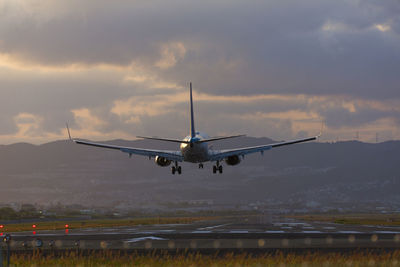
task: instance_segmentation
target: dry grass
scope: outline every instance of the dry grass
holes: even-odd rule
[[[332,215],[318,214],[316,215],[308,215],[290,216],[288,217],[309,221],[316,221],[337,223],[341,224],[362,225],[370,225],[393,226],[400,226],[400,214],[342,214]]]
[[[11,262],[12,266],[61,266],[127,266],[174,266],[178,267],[182,266],[300,266],[386,266],[400,266],[400,251],[379,253],[375,252],[356,252],[348,254],[315,252],[316,253],[298,254],[288,254],[278,253],[253,256],[248,254],[233,254],[218,255],[184,254],[173,255],[167,254],[154,254],[144,255],[117,253],[109,251],[103,252],[94,252],[87,256],[83,256],[77,255],[73,252],[67,252],[60,256],[43,256],[39,254],[27,255],[12,255]]]

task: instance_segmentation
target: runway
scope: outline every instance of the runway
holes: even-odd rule
[[[195,251],[236,250],[244,251],[249,250],[254,251],[312,249],[343,250],[358,249],[400,249],[400,227],[358,226],[316,222],[306,222],[283,218],[258,216],[260,217],[236,218],[197,222],[192,224],[143,225],[132,227],[73,229],[66,231],[47,231],[11,233],[12,239],[10,245],[12,250],[19,251],[39,249],[44,250],[62,250],[69,249],[92,250],[107,249],[144,251],[157,249],[164,250],[191,250]]]

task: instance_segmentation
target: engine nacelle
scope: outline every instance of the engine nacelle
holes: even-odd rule
[[[231,165],[231,166],[239,164],[241,160],[240,160],[239,156],[235,155],[231,156],[230,156],[225,159],[225,161],[227,165]]]
[[[155,159],[156,164],[163,167],[169,166],[171,164],[171,160],[169,160],[166,158],[158,156],[156,156]]]

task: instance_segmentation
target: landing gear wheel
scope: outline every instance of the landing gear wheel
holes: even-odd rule
[[[213,170],[214,175],[217,171],[217,168],[214,164],[213,169]]]
[[[181,175],[182,171],[181,166],[178,166],[177,170],[179,175],[180,173]]]
[[[223,168],[224,167],[220,166],[218,168],[219,173],[222,174],[223,172]]]
[[[176,169],[174,165],[171,169],[172,174],[174,175],[176,171]]]
[[[199,165],[199,169],[203,169],[204,167],[204,166],[201,162]]]

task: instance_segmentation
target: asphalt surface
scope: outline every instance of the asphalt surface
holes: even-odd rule
[[[27,251],[36,249],[47,250],[79,249],[84,250],[114,249],[121,250],[152,250],[156,249],[167,250],[192,250],[196,251],[207,250],[244,250],[305,249],[349,250],[354,249],[400,249],[400,227],[359,226],[317,222],[307,222],[275,217],[255,217],[196,222],[192,224],[179,224],[147,225],[131,227],[77,229],[45,231],[11,233],[10,248],[15,251]]]

